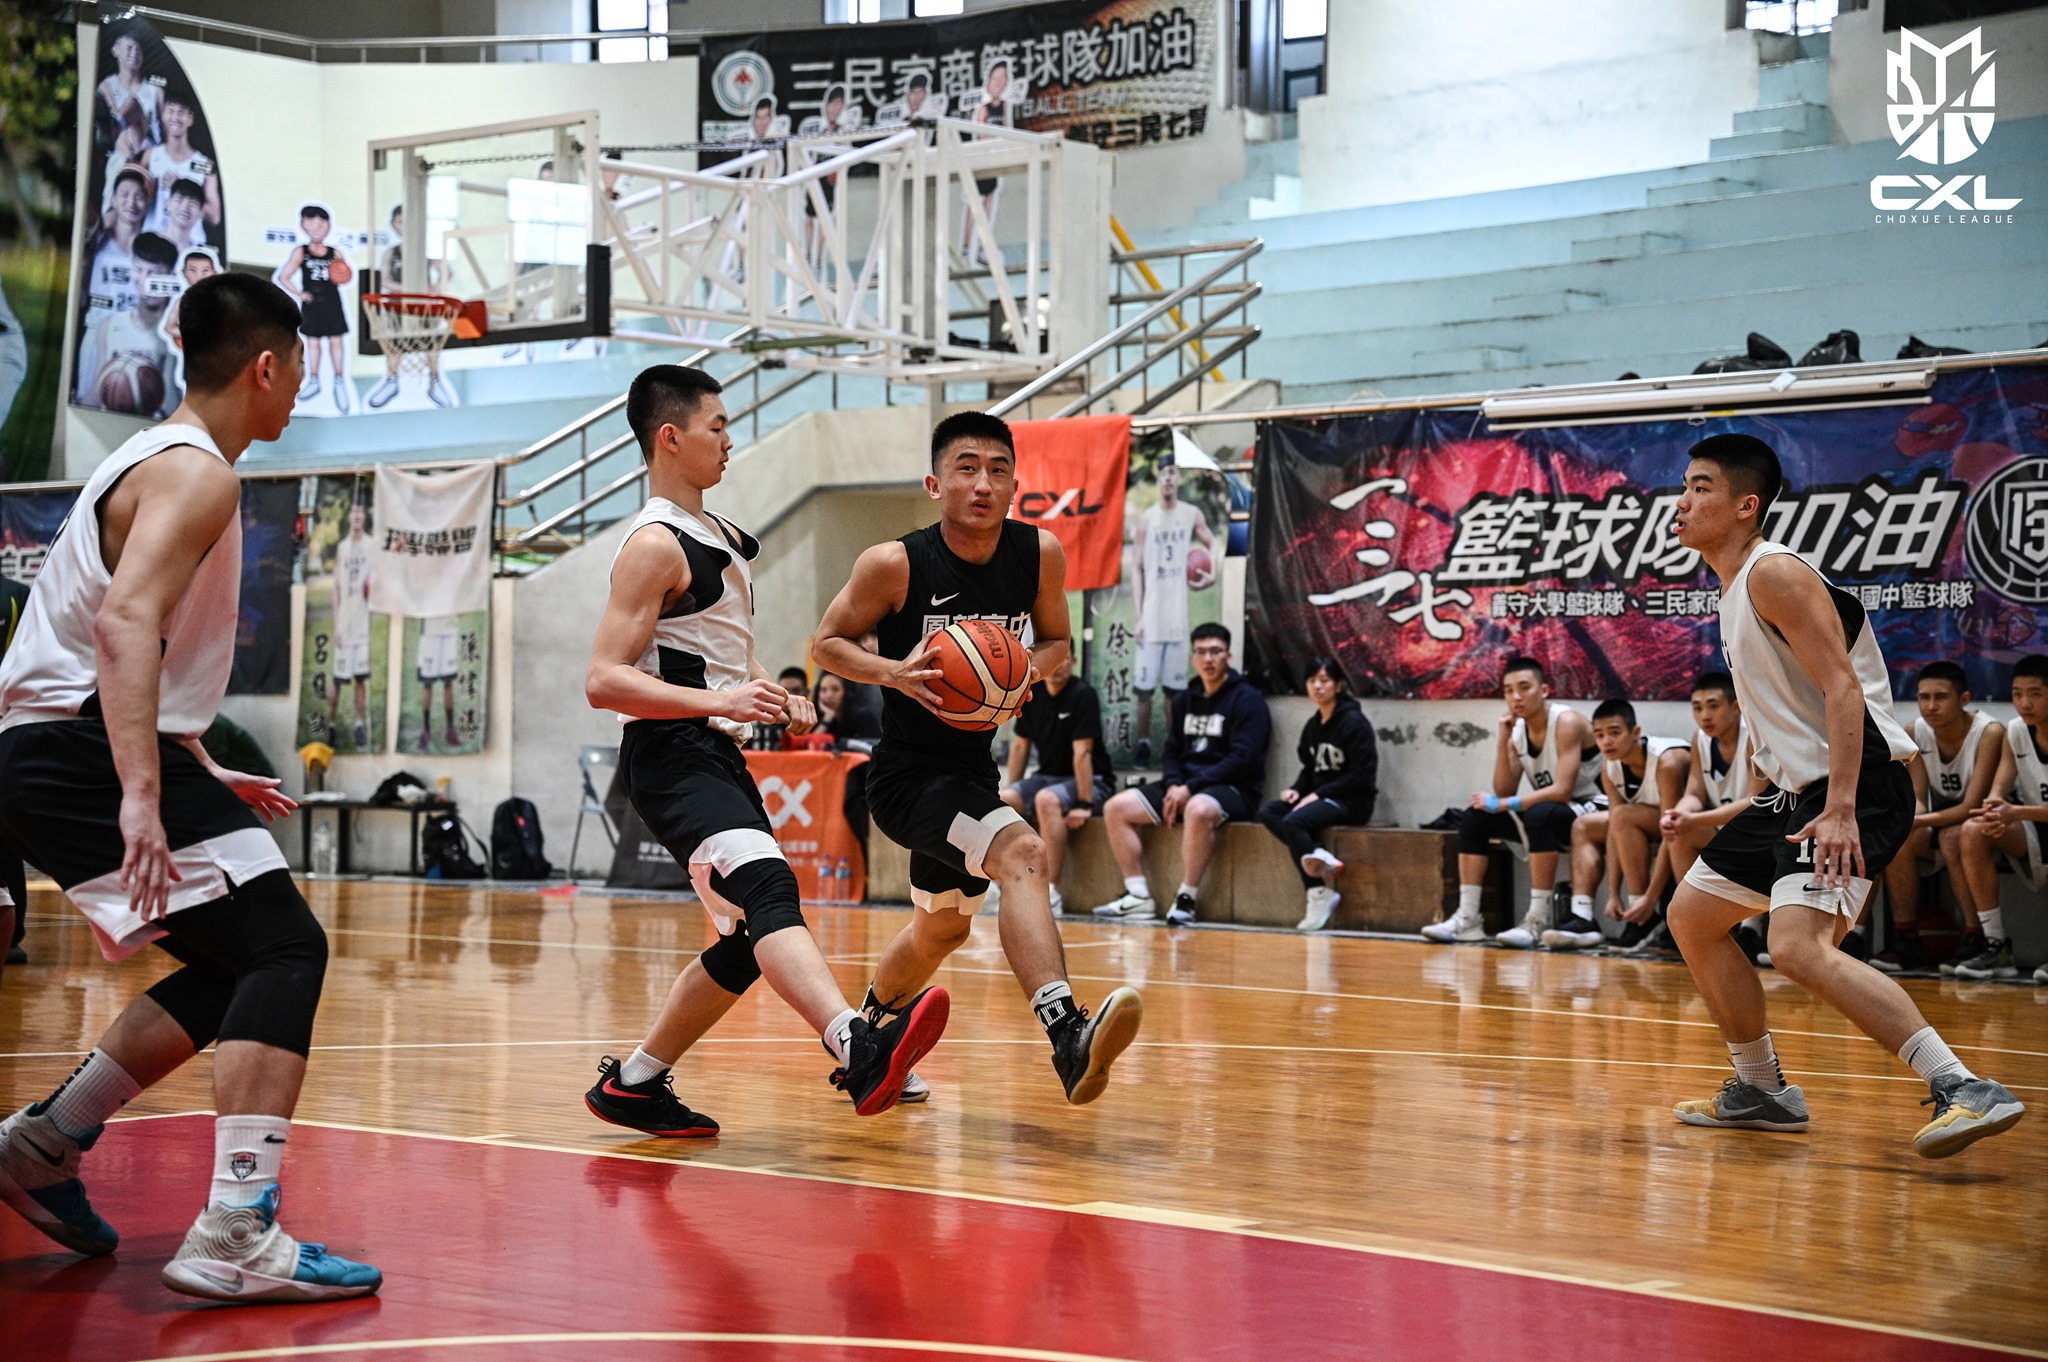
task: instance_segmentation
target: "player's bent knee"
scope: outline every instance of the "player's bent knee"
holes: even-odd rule
[[[956,814],[947,832],[947,842],[960,851],[967,874],[986,879],[986,861],[996,840],[1004,835],[1029,837],[1043,856],[1043,845],[1015,809],[1002,805],[978,818],[971,818],[965,813]],[[1012,834],[1010,829],[1022,829]]]
[[[736,996],[743,995],[760,976],[760,970],[754,955],[750,933],[743,927],[729,934],[721,936],[698,956],[698,962],[712,982],[725,991]]]
[[[756,944],[778,930],[805,927],[798,882],[792,869],[778,856],[773,859],[752,860],[738,866],[729,873],[714,875],[710,884],[718,895],[740,909],[745,918],[747,935]]]
[[[218,1041],[251,1041],[306,1056],[329,957],[326,934],[285,870],[271,871],[233,889],[232,898],[242,924],[238,953],[228,961],[236,976],[235,992],[220,1022]]]

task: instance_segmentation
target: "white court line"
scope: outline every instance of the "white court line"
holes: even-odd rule
[[[1108,1356],[983,1343],[847,1336],[744,1333],[634,1331],[630,1332],[573,1332],[459,1336],[365,1341],[350,1343],[302,1344],[214,1353],[170,1355],[152,1362],[251,1362],[261,1359],[341,1355],[420,1349],[540,1345],[681,1342],[910,1352],[959,1357],[1004,1359],[1016,1362],[1133,1362]]]

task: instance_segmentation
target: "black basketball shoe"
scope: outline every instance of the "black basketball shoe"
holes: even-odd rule
[[[950,1008],[949,994],[942,988],[929,988],[880,1023],[858,1016],[852,1020],[845,1065],[831,1073],[831,1084],[849,1093],[860,1116],[877,1115],[898,1103],[913,1065],[934,1048],[944,1031]]]
[[[1106,1087],[1111,1064],[1135,1038],[1143,1017],[1142,998],[1133,988],[1121,987],[1109,994],[1094,1018],[1077,1006],[1071,1016],[1059,1024],[1052,1038],[1053,1062],[1071,1104],[1082,1105],[1097,1099]]]
[[[601,1060],[599,1082],[586,1093],[586,1105],[597,1118],[613,1124],[663,1138],[704,1138],[717,1136],[720,1128],[713,1118],[690,1110],[672,1091],[672,1071],[666,1071],[643,1083],[628,1086],[620,1079],[620,1064],[610,1055]]]

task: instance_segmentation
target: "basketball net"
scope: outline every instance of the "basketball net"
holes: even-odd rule
[[[456,298],[429,294],[381,293],[366,295],[362,301],[373,337],[393,365],[395,373],[432,374],[437,357],[454,333],[456,318],[462,314],[462,303]]]

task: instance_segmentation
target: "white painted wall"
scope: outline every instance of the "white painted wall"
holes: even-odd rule
[[[1836,17],[1830,45],[1829,97],[1836,128],[1848,142],[1892,140],[1885,114],[1885,52],[1898,50],[1898,31],[1884,32],[1881,5]],[[1915,31],[1925,40],[1944,47],[1981,25],[1986,47],[1997,52],[1997,114],[2001,121],[2048,115],[2048,8],[2037,8],[1968,22],[1935,26]],[[1964,173],[1966,164],[1951,173]]]
[[[1730,134],[1733,112],[1755,105],[1758,65],[1752,35],[1726,29],[1724,0],[1584,0],[1572,4],[1526,0],[1436,0],[1435,4],[1354,2],[1329,6],[1329,94],[1302,102],[1300,120],[1303,211],[1436,198],[1704,161],[1709,139]]]

